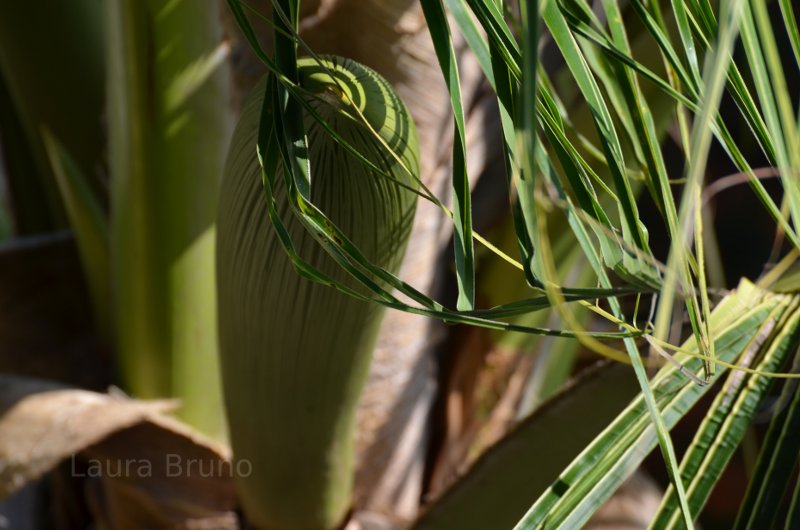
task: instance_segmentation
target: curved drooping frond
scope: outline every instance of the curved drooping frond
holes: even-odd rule
[[[632,363],[642,395],[613,425],[633,432],[628,439],[606,431],[561,475],[565,482],[547,490],[533,505],[519,528],[573,528],[588,517],[633,468],[620,462],[651,450],[657,438],[674,482],[653,527],[691,526],[773,381],[786,367],[796,344],[794,298],[743,286],[714,310],[711,293],[723,276],[704,193],[710,146],[721,147],[795,251],[800,245],[796,227],[800,221],[800,133],[786,69],[800,66],[800,36],[790,2],[779,2],[781,28],[762,3],[737,0],[713,6],[706,0],[663,2],[606,0],[593,7],[580,0],[502,2],[493,0],[432,0],[421,2],[454,110],[453,184],[454,204],[452,211],[423,187],[419,196],[436,203],[453,219],[458,303],[449,309],[373,262],[320,212],[302,208],[314,186],[314,168],[309,172],[296,126],[303,101],[293,71],[296,34],[291,28],[296,2],[276,2],[277,44],[274,59],[260,53],[285,90],[284,130],[277,132],[277,143],[285,148],[284,161],[295,160],[292,178],[298,193],[286,198],[326,251],[363,291],[325,276],[295,259],[295,265],[316,281],[385,306],[458,323],[526,333],[574,337],[596,352]],[[520,257],[503,256],[527,281],[529,290],[519,301],[488,309],[474,307],[474,241],[501,252],[472,229],[470,195],[467,187],[462,96],[451,34],[460,30],[498,98],[508,189]],[[727,381],[680,466],[667,432],[715,381]],[[637,336],[644,335],[661,350],[667,348],[676,306],[684,307],[693,336],[653,381],[647,377]],[[567,239],[591,272],[598,288],[580,289],[566,285],[553,248],[555,239]],[[638,199],[648,193],[665,227],[671,244],[664,264],[656,261]],[[658,301],[654,319],[642,326],[625,310],[618,297],[635,292],[654,293]],[[565,325],[561,330],[536,327],[522,317],[545,307],[555,307]],[[762,157],[775,170],[784,195],[780,204],[765,188],[754,165]],[[602,314],[618,331],[587,332],[577,314],[587,308]],[[750,297],[755,305],[769,299],[777,313],[747,308],[748,319],[729,316],[732,301]],[[662,145],[669,126],[684,158],[678,173],[664,155]],[[746,506],[763,506],[771,492],[752,489]],[[740,338],[750,331],[751,346],[724,343],[725,332]],[[560,70],[539,61],[543,38],[552,57]],[[248,35],[246,13],[239,2],[230,3]],[[775,434],[769,447],[778,448],[792,436]],[[775,36],[779,31],[790,47],[781,55]],[[742,148],[742,133],[756,146],[756,155]],[[718,110],[723,97],[733,102],[734,113]],[[346,151],[350,142],[323,126]],[[622,349],[595,339],[622,339]],[[606,299],[603,309],[588,302],[596,297]],[[733,319],[720,325],[720,312]],[[784,433],[790,420],[773,429]],[[774,469],[763,463],[764,477]]]

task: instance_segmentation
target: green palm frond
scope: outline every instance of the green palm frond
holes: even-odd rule
[[[517,528],[579,528],[658,443],[672,481],[653,528],[692,527],[771,385],[785,367],[798,341],[798,302],[792,292],[781,294],[744,282],[714,308],[711,285],[720,281],[722,270],[703,196],[712,146],[718,146],[748,181],[755,197],[792,245],[800,249],[797,226],[800,221],[800,133],[787,73],[775,36],[783,30],[795,63],[800,64],[800,36],[791,4],[779,1],[781,29],[762,2],[739,0],[713,5],[707,0],[661,2],[604,0],[594,7],[580,0],[502,2],[498,0],[429,0],[421,3],[453,110],[452,211],[422,185],[418,195],[440,207],[453,223],[458,301],[450,308],[373,263],[309,199],[315,171],[308,168],[302,125],[303,95],[293,74],[297,59],[296,1],[275,1],[276,53],[272,58],[261,49],[239,0],[229,2],[243,31],[276,79],[281,101],[272,104],[279,121],[278,144],[294,192],[282,198],[358,288],[334,279],[304,262],[285,244],[296,269],[308,278],[355,297],[388,307],[443,320],[509,331],[574,338],[601,355],[630,363],[641,394],[545,490],[530,491],[532,504]],[[472,228],[463,102],[454,37],[457,28],[496,95],[502,132],[503,161],[519,256],[506,256]],[[497,253],[528,282],[518,301],[491,308],[475,307],[474,240]],[[724,377],[725,381],[687,453],[679,464],[668,431]],[[563,285],[554,250],[556,238],[578,248],[596,289]],[[670,242],[665,264],[658,261],[640,212],[640,196],[650,194]],[[657,304],[653,321],[638,326],[620,299],[634,293],[653,293]],[[771,511],[776,492],[753,487],[747,498],[753,512],[739,517],[743,528],[765,523],[756,513]],[[760,156],[778,170],[783,196],[779,202],[763,186],[753,165]],[[653,379],[647,376],[642,345],[677,351]],[[683,157],[681,173],[676,175],[661,149],[670,123]],[[692,334],[682,347],[668,344],[677,306],[687,316]],[[519,317],[548,308],[558,313],[561,329],[537,327],[543,322]],[[602,331],[585,330],[578,312],[588,310],[600,315],[608,327]],[[772,434],[762,462],[779,453],[790,434]],[[560,68],[544,65],[539,56],[542,40],[546,38]],[[350,152],[354,148],[323,123],[336,142]],[[788,487],[784,475],[772,480],[782,495]],[[742,148],[741,133],[756,146],[755,154]],[[437,518],[457,509],[443,500]],[[721,101],[732,101],[733,112],[720,110]],[[760,472],[771,478],[771,464],[763,463]],[[418,523],[423,528],[435,518],[430,515]],[[789,428],[787,423],[772,427],[775,433]]]

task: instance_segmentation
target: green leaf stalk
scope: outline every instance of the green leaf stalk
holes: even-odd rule
[[[221,359],[226,405],[241,501],[247,517],[257,529],[335,529],[342,523],[350,507],[353,475],[355,412],[367,375],[383,308],[299,275],[270,222],[256,145],[260,126],[264,135],[274,126],[275,117],[262,111],[266,84],[262,81],[246,103],[232,141],[221,190],[218,221],[217,273]],[[417,132],[406,108],[385,80],[369,69],[346,59],[299,60],[299,92],[305,100],[304,122],[308,140],[312,201],[373,264],[394,272],[399,269],[414,216],[418,166]],[[273,191],[280,217],[299,257],[340,285],[367,294],[323,249],[289,205],[280,163]],[[370,167],[341,145],[345,143],[376,167]],[[337,139],[319,121],[336,133]]]

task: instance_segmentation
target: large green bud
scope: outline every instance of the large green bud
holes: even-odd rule
[[[353,476],[355,411],[366,379],[383,309],[378,304],[364,302],[297,275],[270,223],[256,150],[259,121],[265,85],[261,83],[247,101],[232,141],[222,186],[219,210],[217,263],[221,357],[226,405],[241,501],[249,521],[260,530],[329,530],[341,524],[350,506]],[[395,273],[399,268],[414,217],[416,180],[419,165],[417,133],[407,110],[386,81],[370,69],[346,59],[325,56],[320,64],[310,58],[298,61],[300,82],[306,101],[336,133],[382,171],[371,169],[337,142],[308,112],[304,120],[308,138],[312,200],[373,263]],[[275,192],[281,217],[300,256],[328,276],[366,294],[325,252],[289,209],[280,168]],[[386,147],[402,159],[402,166]]]

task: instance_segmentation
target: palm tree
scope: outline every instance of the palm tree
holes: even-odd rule
[[[313,484],[322,491],[339,491],[356,477],[343,502],[355,521],[437,528],[581,528],[624,484],[658,445],[669,484],[660,505],[642,518],[654,528],[692,527],[740,447],[756,454],[738,512],[725,524],[743,528],[768,528],[797,521],[794,367],[799,334],[795,268],[800,192],[793,168],[799,165],[792,71],[800,65],[800,36],[791,2],[628,2],[454,0],[417,2],[364,0],[274,1],[272,6],[211,2],[177,3],[113,1],[103,10],[89,0],[64,9],[10,6],[0,18],[0,125],[7,181],[6,238],[18,237],[72,227],[94,310],[96,334],[114,351],[121,384],[137,398],[181,397],[183,421],[224,440],[218,384],[213,224],[223,163],[234,121],[242,113],[275,139],[283,160],[305,161],[303,122],[314,123],[296,97],[308,89],[296,74],[298,55],[334,54],[373,68],[393,87],[413,118],[419,135],[419,200],[406,254],[399,272],[374,266],[303,205],[301,195],[264,193],[293,211],[297,231],[317,227],[316,240],[348,266],[331,283],[389,305],[371,352],[372,364],[357,408],[341,412],[356,417],[354,449],[330,445],[331,459],[356,458],[346,481]],[[749,183],[750,210],[763,209],[776,239],[772,253],[756,259],[753,282],[725,276],[741,261],[725,247],[726,228],[713,220],[716,197],[730,183]],[[266,71],[274,78],[275,108],[262,118],[260,105],[242,106]],[[690,411],[703,417],[683,455],[676,454],[671,432]],[[773,394],[779,395],[767,431],[758,436],[755,422]],[[620,364],[580,371],[595,353]],[[322,377],[306,389],[342,383]],[[52,379],[55,367],[32,374]],[[290,167],[286,183],[303,177]],[[309,321],[309,333],[327,333]],[[336,145],[360,151],[339,137]]]

